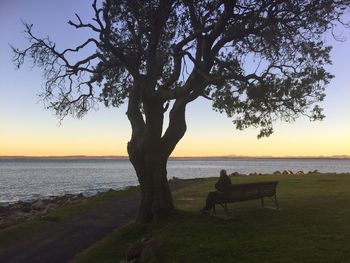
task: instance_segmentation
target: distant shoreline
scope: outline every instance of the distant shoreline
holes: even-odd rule
[[[228,160],[233,159],[231,160],[253,159],[251,160],[258,159],[277,159],[275,160],[284,159],[294,159],[301,160],[299,159],[310,160],[350,160],[350,156],[344,155],[337,155],[333,156],[284,156],[280,157],[272,156],[200,156],[196,157],[194,156],[172,157],[168,158],[171,160]],[[127,160],[130,158],[127,156],[97,156],[75,155],[70,156],[0,156],[0,160]]]

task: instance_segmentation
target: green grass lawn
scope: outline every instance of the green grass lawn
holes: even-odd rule
[[[179,212],[176,216],[156,225],[145,226],[135,223],[131,223],[122,229],[114,232],[110,235],[79,255],[74,262],[119,262],[124,256],[127,249],[130,245],[143,238],[153,238],[159,240],[161,245],[154,256],[149,262],[247,262],[251,263],[258,262],[350,262],[350,175],[323,174],[325,175],[291,176],[242,176],[230,178],[233,183],[240,183],[261,181],[278,180],[277,195],[280,204],[281,210],[261,209],[259,200],[231,204],[229,209],[234,217],[226,219],[212,216],[200,215],[199,210],[203,205],[207,193],[212,190],[216,179],[210,179],[200,184],[179,191],[174,194],[175,204]],[[222,209],[218,208],[217,212],[223,214]]]

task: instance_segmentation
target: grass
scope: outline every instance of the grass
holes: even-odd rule
[[[213,190],[214,179],[209,179],[200,184],[179,191],[174,194],[174,200],[179,212],[176,216],[153,226],[145,226],[135,223],[131,223],[120,230],[116,231],[87,250],[83,252],[75,259],[74,263],[101,262],[118,262],[123,258],[128,247],[139,240],[146,237],[159,239],[161,246],[149,262],[247,262],[251,263],[260,262],[325,262],[350,262],[350,174],[324,174],[322,175],[309,175],[304,177],[292,176],[262,176],[236,177],[232,178],[233,183],[240,183],[260,181],[278,180],[277,196],[282,210],[261,209],[259,200],[230,204],[230,210],[234,216],[229,219],[200,215],[198,211],[202,207],[207,193]]]
[[[85,202],[74,204],[64,206],[54,211],[43,218],[41,220],[50,221],[58,221],[66,219],[74,216],[88,210],[101,204],[106,203],[114,202],[120,198],[132,192],[138,191],[139,187],[130,187],[126,189],[118,191],[109,191],[102,193],[91,199]]]
[[[0,229],[0,246],[13,242],[18,239],[30,234],[40,227],[42,227],[46,224],[50,222],[57,222],[73,217],[99,205],[110,202],[114,202],[120,198],[132,192],[137,191],[138,187],[131,187],[125,190],[115,191],[110,191],[102,193],[91,199],[85,202],[74,204],[65,205],[57,209],[42,217],[39,217],[31,221],[26,221],[4,229]]]

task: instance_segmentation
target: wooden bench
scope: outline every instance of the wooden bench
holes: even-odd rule
[[[241,184],[233,184],[230,188],[226,197],[221,200],[216,202],[216,204],[221,205],[225,211],[227,215],[229,215],[227,207],[227,204],[230,203],[245,201],[251,200],[260,199],[262,207],[264,207],[264,198],[267,197],[273,201],[278,211],[279,207],[276,195],[276,188],[279,181],[270,181],[268,182],[261,182]],[[213,209],[213,213],[215,213],[215,203]]]

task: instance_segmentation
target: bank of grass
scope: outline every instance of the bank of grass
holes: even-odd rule
[[[214,178],[174,193],[174,200],[179,212],[175,217],[153,226],[143,226],[136,223],[131,223],[122,229],[114,232],[110,235],[79,255],[74,262],[78,263],[97,262],[117,262],[124,257],[126,249],[132,244],[143,238],[154,238],[159,240],[161,245],[154,256],[149,262],[244,262],[252,263],[257,262],[350,262],[350,174],[322,174],[324,175],[290,176],[241,176],[232,178],[233,183],[240,183],[261,181],[278,180],[277,196],[282,209],[278,211],[270,209],[261,209],[259,200],[232,204],[229,206],[234,218],[225,219],[211,216],[200,215],[198,211],[202,207],[207,193],[213,190]]]
[[[0,245],[7,244],[32,233],[37,229],[41,227],[50,222],[58,222],[63,220],[68,219],[91,209],[99,205],[110,202],[114,202],[120,198],[130,193],[138,190],[138,187],[131,187],[125,190],[115,191],[109,191],[99,194],[92,198],[80,203],[75,204],[71,204],[62,206],[42,217],[39,217],[33,220],[29,221],[22,222],[10,227],[4,229],[0,229]]]
[[[139,187],[129,187],[129,188],[122,190],[117,191],[113,190],[108,191],[97,195],[91,199],[87,200],[87,201],[75,204],[72,204],[60,207],[60,208],[53,211],[49,214],[40,220],[47,221],[58,221],[66,219],[72,217],[99,205],[106,203],[109,203],[117,201],[120,198],[130,193],[138,191]]]

